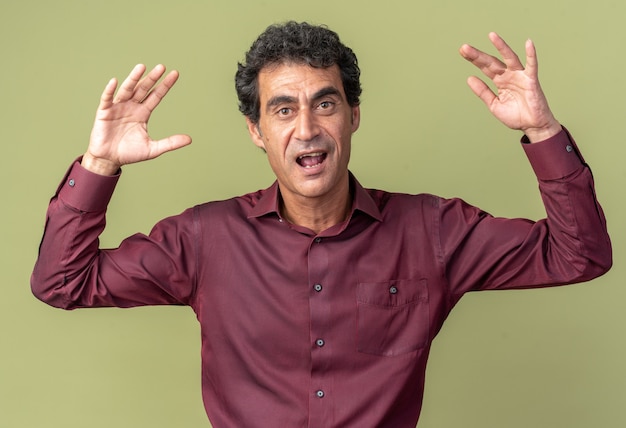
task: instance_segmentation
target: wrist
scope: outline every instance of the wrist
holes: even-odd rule
[[[558,121],[553,120],[550,124],[544,127],[536,128],[530,128],[523,130],[525,135],[531,143],[534,143],[546,140],[562,131],[562,127]]]
[[[81,166],[87,170],[93,173],[105,176],[112,176],[117,174],[121,166],[109,160],[95,157],[88,152],[83,155],[81,162]]]

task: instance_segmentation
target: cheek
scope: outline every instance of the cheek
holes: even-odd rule
[[[287,163],[288,155],[287,153],[288,149],[285,145],[280,143],[280,141],[275,138],[270,139],[268,138],[264,138],[265,146],[265,151],[271,166],[274,168],[280,165],[281,169],[283,164]]]
[[[292,132],[291,127],[285,125],[267,124],[261,128],[262,134],[262,138],[266,145],[278,147],[281,146],[285,146],[289,140]]]

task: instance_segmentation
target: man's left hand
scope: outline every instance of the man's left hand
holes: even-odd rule
[[[523,131],[532,143],[544,140],[560,132],[562,128],[551,112],[546,98],[541,88],[538,78],[538,66],[535,46],[531,40],[527,40],[525,47],[526,59],[526,66],[523,65],[517,55],[498,34],[493,32],[488,35],[491,41],[498,51],[502,59],[497,58],[466,44],[462,45],[459,51],[462,56],[482,71],[493,83],[497,90],[497,94],[482,80],[475,76],[468,77],[467,83],[475,94],[484,102],[495,117],[509,128]]]

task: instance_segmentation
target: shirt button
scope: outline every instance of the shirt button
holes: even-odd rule
[[[320,243],[322,240],[322,238],[318,237],[314,239],[315,243]]]
[[[325,394],[323,390],[319,390],[317,391],[316,392],[316,396],[319,398],[323,398]]]
[[[323,288],[321,284],[316,284],[314,285],[314,289],[317,293],[318,292],[322,291],[322,287]]]
[[[75,181],[74,179],[70,179],[68,183],[70,187],[74,187],[75,185]]]
[[[319,347],[323,347],[325,343],[326,342],[322,339],[317,339],[316,341],[316,345]]]
[[[398,290],[396,286],[391,286],[389,290],[389,293],[392,294],[397,294],[398,292]]]
[[[567,145],[566,147],[566,151],[568,152],[572,152],[573,150],[573,146],[571,145]]]

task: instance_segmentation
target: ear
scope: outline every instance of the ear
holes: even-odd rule
[[[248,131],[253,143],[258,147],[265,151],[264,142],[262,136],[259,126],[258,122],[256,123],[252,122],[247,116],[246,121]]]
[[[356,132],[358,130],[360,123],[360,106],[356,106],[352,107],[352,133]]]

